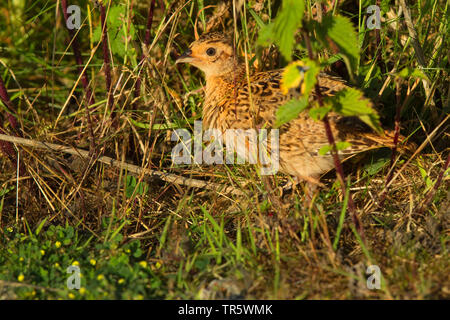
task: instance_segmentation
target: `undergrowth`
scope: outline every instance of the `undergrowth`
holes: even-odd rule
[[[7,299],[319,299],[426,299],[449,298],[450,289],[448,241],[449,237],[448,121],[449,109],[448,2],[440,0],[418,1],[407,5],[417,37],[417,43],[410,37],[401,1],[319,1],[262,1],[100,1],[97,7],[89,1],[76,1],[81,10],[81,28],[68,32],[62,11],[71,1],[25,1],[5,1],[0,8],[0,86],[0,134],[86,150],[87,156],[1,140],[0,177],[0,298]],[[250,70],[270,70],[302,61],[343,78],[372,102],[380,117],[370,110],[369,125],[397,128],[417,147],[404,156],[385,148],[345,162],[342,172],[329,172],[320,179],[324,184],[311,202],[305,201],[305,184],[281,196],[276,189],[290,178],[280,174],[263,180],[253,165],[175,166],[171,163],[172,131],[180,127],[193,131],[193,122],[201,118],[204,79],[197,69],[173,64],[175,59],[201,32],[218,31],[231,34],[239,54],[246,57]],[[367,29],[367,6],[378,3],[382,17],[380,29]],[[367,267],[377,265],[381,272],[381,288],[369,289]],[[68,266],[80,267],[80,289],[68,289]],[[152,175],[119,165],[124,162],[152,171]],[[288,121],[300,110],[286,109],[281,121]],[[166,173],[194,180],[160,179]],[[95,161],[104,155],[117,163]],[[352,115],[361,116],[359,105]],[[291,82],[298,86],[299,74]],[[237,192],[226,192],[225,185]]]

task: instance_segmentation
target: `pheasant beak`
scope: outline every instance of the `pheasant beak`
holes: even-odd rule
[[[176,59],[176,64],[181,63],[187,63],[191,62],[194,58],[191,56],[192,52],[189,48],[187,51],[186,51],[180,56]]]

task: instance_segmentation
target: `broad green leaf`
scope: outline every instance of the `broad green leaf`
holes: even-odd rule
[[[355,29],[349,18],[338,15],[335,16],[331,15],[326,15],[323,20],[322,23],[314,22],[314,28],[321,42],[335,53],[339,52],[343,57],[346,64],[351,74],[356,70],[359,56],[359,50],[358,37]]]
[[[320,107],[316,107],[309,110],[309,114],[311,118],[317,121],[322,120],[326,114],[330,111],[331,111],[331,106],[327,105],[327,106]]]
[[[301,61],[296,61],[289,64],[285,69],[282,76],[281,84],[281,88],[284,94],[288,93],[289,89],[298,87],[300,86],[302,95],[308,96],[314,87],[317,81],[317,75],[320,71],[320,66],[314,61],[307,59]]]
[[[343,150],[350,147],[351,145],[351,143],[344,141],[340,141],[336,143],[335,142],[337,151]],[[323,155],[322,156],[328,153],[332,150],[332,145],[326,145],[322,147],[321,147],[319,151],[319,155]]]
[[[276,113],[276,122],[275,127],[279,127],[284,124],[297,117],[303,110],[307,108],[308,104],[308,99],[306,96],[299,99],[293,99],[284,104],[285,105],[280,106]]]
[[[302,24],[303,15],[304,15],[305,4],[303,0],[283,0],[282,4],[282,8],[273,22],[263,27],[259,32],[258,44],[265,46],[275,43],[278,46],[281,53],[286,60],[290,61],[294,44],[294,39],[296,31]]]
[[[136,54],[134,47],[131,44],[131,40],[136,40],[136,31],[133,24],[130,24],[129,28],[126,28],[125,20],[126,18],[126,7],[118,5],[110,7],[106,21],[107,20],[108,39],[110,43],[111,50],[113,54],[117,54],[118,56],[123,57],[127,54],[131,56],[135,56]],[[94,30],[93,35],[93,41],[100,41],[102,33],[102,26],[100,23],[99,26]],[[125,36],[128,36],[129,40],[128,46],[126,49],[125,42]]]
[[[330,104],[333,111],[340,114],[344,116],[357,116],[364,122],[378,132],[382,132],[379,120],[379,115],[373,107],[371,101],[364,97],[362,92],[360,90],[353,88],[346,88],[346,89],[339,91],[335,96],[326,98],[326,103]]]

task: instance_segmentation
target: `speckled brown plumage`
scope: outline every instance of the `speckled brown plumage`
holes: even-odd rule
[[[295,88],[284,95],[280,88],[280,83],[283,69],[254,73],[247,77],[245,65],[235,55],[230,41],[222,35],[217,33],[204,35],[190,45],[189,50],[182,56],[178,58],[177,62],[187,62],[205,72],[206,84],[206,91],[202,114],[203,118],[203,128],[216,128],[223,132],[228,129],[271,128],[275,122],[277,109],[286,102],[301,93]],[[280,168],[283,172],[308,181],[315,180],[321,175],[334,167],[331,155],[320,156],[318,152],[320,148],[328,143],[323,123],[315,121],[309,117],[308,112],[302,112],[297,118],[281,126],[279,139],[280,143]],[[392,145],[392,134],[388,131],[384,137],[375,133],[356,118],[343,117],[334,113],[329,113],[329,121],[336,141],[348,141],[353,145],[340,153],[340,158],[344,160],[360,152],[379,147]],[[330,95],[347,87],[344,81],[321,72],[318,78],[318,83],[324,95]]]

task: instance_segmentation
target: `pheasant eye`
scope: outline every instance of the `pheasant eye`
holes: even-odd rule
[[[213,48],[208,48],[206,52],[208,56],[209,55],[210,56],[214,56],[216,52],[217,51]]]

